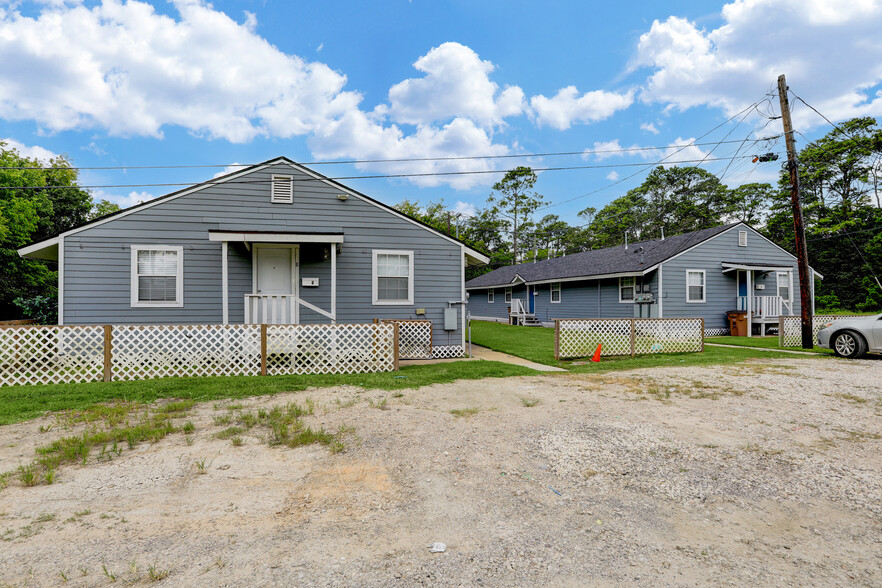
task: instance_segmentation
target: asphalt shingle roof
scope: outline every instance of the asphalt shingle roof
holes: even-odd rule
[[[629,243],[627,250],[624,245],[588,251],[541,261],[502,267],[466,282],[466,288],[503,286],[511,284],[516,275],[529,282],[581,277],[588,277],[620,273],[641,272],[740,223],[733,223],[673,236],[663,239]]]

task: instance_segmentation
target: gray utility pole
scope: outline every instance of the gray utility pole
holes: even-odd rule
[[[801,308],[801,330],[802,348],[807,349],[812,349],[814,344],[813,337],[811,290],[811,281],[813,277],[809,272],[803,217],[800,200],[798,166],[797,155],[791,119],[785,74],[778,76],[778,90],[788,158],[788,166],[791,191],[791,201],[794,221],[795,245],[799,277]]]

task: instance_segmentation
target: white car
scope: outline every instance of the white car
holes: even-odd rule
[[[817,337],[819,346],[833,350],[836,355],[848,358],[859,358],[868,352],[873,353],[882,353],[882,314],[864,317],[835,320],[824,324],[818,332]]]

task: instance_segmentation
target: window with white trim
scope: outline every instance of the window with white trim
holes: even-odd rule
[[[628,277],[619,277],[619,302],[626,303],[633,303],[634,299],[636,278],[632,276]]]
[[[550,284],[550,303],[561,303],[561,282],[556,282]]]
[[[495,295],[495,290],[491,288],[492,289],[488,289],[488,303],[494,303]]]
[[[705,282],[705,270],[686,270],[686,302],[691,303],[703,303],[706,301]]]
[[[790,302],[791,300],[790,272],[777,272],[776,276],[777,284],[777,294],[783,301]]]
[[[271,179],[271,203],[293,203],[293,177],[288,175],[273,175]]]
[[[747,231],[738,231],[738,246],[742,247],[746,247],[747,245]]]
[[[372,297],[374,305],[408,305],[413,304],[413,251],[385,250],[373,250],[372,263]]]
[[[505,303],[511,303],[512,301],[512,288],[510,287],[506,287],[505,290]]]
[[[131,307],[183,307],[183,246],[156,246],[131,246]]]

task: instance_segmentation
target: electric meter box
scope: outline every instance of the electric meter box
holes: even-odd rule
[[[449,331],[456,330],[457,326],[457,308],[445,308],[443,318],[444,316],[444,329]]]

